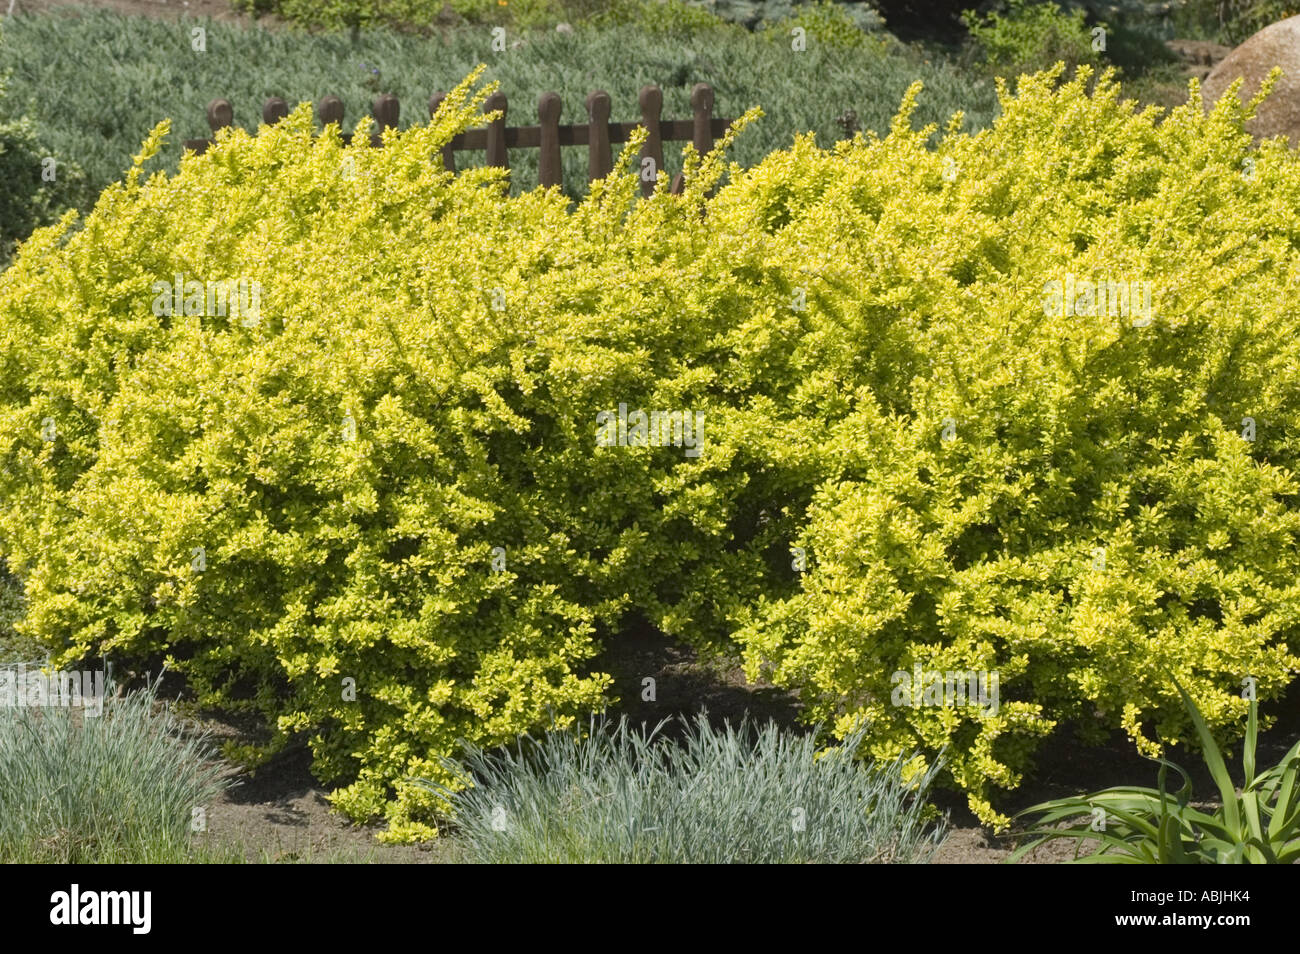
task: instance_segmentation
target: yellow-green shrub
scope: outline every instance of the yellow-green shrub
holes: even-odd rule
[[[689,160],[687,194],[640,200],[630,158],[573,211],[555,191],[503,197],[490,170],[440,174],[429,157],[479,113],[465,83],[431,125],[389,136],[382,150],[312,138],[307,108],[252,138],[236,131],[170,178],[136,171],[102,196],[81,230],[38,230],[0,285],[0,547],[27,586],[25,630],[73,658],[170,656],[210,703],[259,711],[278,731],[268,750],[304,733],[339,806],[358,819],[384,814],[394,839],[429,834],[435,806],[409,776],[445,779],[438,762],[462,736],[483,747],[604,705],[609,681],[593,660],[633,612],[677,638],[703,645],[736,639],[751,671],[800,688],[813,716],[833,718],[840,733],[867,714],[876,755],[949,747],[950,777],[991,821],[993,787],[1014,787],[1044,735],[1066,718],[1095,733],[1122,726],[1147,748],[1189,733],[1164,665],[1189,687],[1217,731],[1241,716],[1240,680],[1255,677],[1262,699],[1279,696],[1296,671],[1297,583],[1295,217],[1300,181],[1293,155],[1274,143],[1253,153],[1235,100],[1204,117],[1195,103],[1158,125],[1117,102],[1114,85],[1027,79],[994,128],[974,136],[910,129],[914,90],[885,141],[847,141],[825,152],[805,138],[715,191],[720,159]],[[1042,285],[1068,271],[1152,280],[1156,314],[1146,328],[1115,319],[1045,317]],[[891,674],[914,665],[999,672],[1000,713],[888,706]],[[180,272],[200,280],[255,279],[263,285],[260,321],[153,315],[151,284]],[[705,413],[704,454],[694,459],[677,447],[596,447],[595,415],[618,406]],[[792,545],[809,552],[807,572],[791,569]],[[1245,416],[1258,423],[1253,443],[1238,437]]]
[[[922,132],[898,124],[885,142],[819,151],[806,141],[742,175],[709,211],[793,256],[766,280],[784,296],[799,266],[818,261],[807,279],[808,320],[794,350],[790,415],[816,436],[799,454],[818,457],[823,477],[795,543],[811,562],[792,594],[739,612],[749,670],[801,688],[811,715],[832,719],[841,733],[865,716],[874,723],[869,745],[876,754],[950,748],[950,773],[985,820],[1002,821],[989,799],[994,787],[1014,788],[1041,738],[1066,719],[1091,736],[1122,727],[1143,752],[1192,735],[1169,673],[1188,683],[1216,730],[1238,724],[1247,709],[1242,680],[1254,678],[1261,698],[1278,698],[1296,674],[1300,641],[1300,498],[1295,478],[1300,390],[1296,252],[1300,239],[1300,171],[1294,154],[1277,142],[1253,152],[1240,132],[1241,107],[1225,101],[1206,117],[1195,101],[1156,125],[1151,114],[1135,115],[1108,82],[1088,97],[1082,73],[1057,92],[1046,75],[1028,80],[990,131],[948,137],[931,153]],[[1048,316],[1044,285],[1067,274],[1153,282],[1153,317]],[[924,671],[999,673],[1001,706],[995,717],[970,708],[895,706],[892,675]]]
[[[354,818],[385,812],[396,836],[427,834],[428,794],[403,782],[407,775],[441,777],[436,757],[453,753],[458,736],[490,746],[534,727],[602,707],[609,676],[585,670],[597,648],[595,626],[613,626],[630,607],[659,618],[672,609],[708,628],[708,594],[752,575],[745,556],[727,553],[726,515],[746,478],[712,457],[689,458],[682,448],[596,448],[596,413],[619,406],[708,411],[716,371],[682,362],[737,317],[725,282],[706,282],[693,264],[706,227],[684,202],[667,196],[645,204],[626,169],[575,215],[555,190],[506,199],[486,169],[451,177],[429,162],[441,142],[477,118],[465,87],[437,121],[378,148],[345,148],[334,133],[313,142],[309,107],[253,138],[238,131],[170,177],[134,172],[103,195],[81,231],[39,230],[0,287],[3,547],[25,582],[30,610],[23,627],[70,657],[102,652],[139,659],[167,653],[190,677],[206,703],[260,710],[278,729],[272,749],[298,731],[308,733],[322,779],[350,781],[334,798]],[[200,281],[259,281],[261,318],[155,316],[153,283],[179,274]],[[683,586],[701,564],[711,578]],[[494,548],[504,548],[504,570],[493,567]]]

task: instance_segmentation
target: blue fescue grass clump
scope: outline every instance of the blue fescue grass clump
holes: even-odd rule
[[[0,706],[0,863],[166,863],[229,860],[190,834],[194,808],[207,809],[226,786],[221,765],[213,757],[204,737],[188,735],[170,710],[156,706],[157,682],[144,689],[117,695],[109,687],[99,716],[74,707]]]
[[[820,753],[814,736],[784,732],[773,723],[758,728],[747,721],[717,729],[702,715],[682,721],[680,742],[664,734],[665,720],[652,729],[594,719],[586,731],[558,730],[539,737],[523,736],[513,745],[492,752],[468,746],[461,770],[466,788],[454,792],[431,785],[448,800],[458,841],[469,861],[479,863],[909,863],[930,861],[946,836],[946,820],[933,817],[925,799],[936,770],[904,782],[906,759],[881,765],[855,759],[853,740]]]

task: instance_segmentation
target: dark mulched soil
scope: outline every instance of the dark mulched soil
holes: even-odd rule
[[[251,861],[363,861],[393,863],[446,863],[458,860],[454,837],[422,846],[386,846],[375,840],[376,829],[351,825],[330,810],[323,787],[310,774],[310,754],[300,746],[280,755],[254,773],[232,776],[240,782],[208,811],[209,838],[242,846]],[[808,731],[798,720],[800,706],[796,695],[765,685],[748,685],[735,661],[705,659],[640,626],[618,637],[616,650],[598,660],[599,668],[614,676],[614,692],[621,700],[608,714],[650,724],[706,710],[712,723],[738,723],[746,715],[762,723],[770,719],[790,731]],[[1034,780],[998,805],[1008,815],[1041,801],[1117,785],[1155,786],[1156,765],[1138,755],[1121,732],[1099,747],[1082,744],[1067,727],[1041,748]],[[933,800],[948,813],[953,830],[935,861],[946,864],[989,864],[1004,861],[1014,846],[1009,838],[998,837],[975,821],[960,794],[939,790]],[[1292,711],[1259,740],[1259,765],[1275,764],[1300,735],[1300,712]],[[1215,790],[1196,753],[1172,752],[1171,758],[1191,771],[1197,797],[1213,797]],[[250,729],[229,720],[196,720],[219,740],[254,738]],[[1072,857],[1073,847],[1061,840],[1039,848],[1026,860],[1054,864]],[[643,678],[655,679],[655,701],[642,701]],[[1229,759],[1230,769],[1239,757],[1239,746]]]

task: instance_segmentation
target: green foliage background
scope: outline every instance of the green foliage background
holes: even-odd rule
[[[1070,73],[1080,64],[1100,65],[1101,57],[1094,49],[1085,11],[1076,9],[1067,12],[1055,3],[1033,3],[1026,0],[1010,0],[1006,14],[994,13],[984,18],[967,11],[962,17],[974,41],[983,50],[985,67],[1010,71],[1013,76],[1023,72],[1032,72],[1060,60]]]
[[[563,96],[562,122],[586,122],[585,96],[595,88],[610,92],[614,120],[638,120],[637,93],[644,84],[655,83],[664,88],[664,117],[690,118],[690,87],[704,81],[716,87],[715,115],[733,118],[762,103],[768,119],[737,144],[734,160],[746,166],[810,130],[826,145],[845,135],[835,119],[852,108],[862,128],[884,132],[899,99],[912,81],[922,79],[928,90],[919,116],[936,122],[963,108],[973,129],[991,122],[997,104],[993,84],[876,38],[846,52],[834,33],[823,43],[812,29],[806,53],[791,52],[787,34],[756,34],[728,24],[705,30],[665,18],[656,28],[641,19],[576,29],[575,34],[528,33],[520,47],[494,54],[488,29],[455,29],[431,38],[382,30],[361,30],[355,44],[348,34],[250,29],[204,21],[171,22],[98,11],[83,16],[33,15],[13,18],[0,53],[12,71],[11,95],[54,149],[83,166],[96,193],[121,178],[139,144],[158,121],[171,119],[172,134],[155,161],[156,167],[176,170],[184,139],[210,135],[203,112],[209,100],[221,96],[233,102],[236,124],[255,132],[265,98],[279,94],[292,104],[333,94],[343,99],[347,127],[368,113],[378,92],[394,92],[402,102],[401,128],[427,121],[427,100],[434,90],[452,88],[480,61],[509,97],[511,124],[535,122],[537,98],[550,89]],[[575,147],[564,151],[564,191],[575,198],[586,193],[586,153]],[[514,192],[531,189],[537,182],[536,150],[512,150],[508,160],[517,173]],[[190,46],[190,28],[201,22],[207,30],[207,53],[195,53]],[[484,163],[483,154],[457,153],[460,166]],[[665,150],[670,176],[681,168],[678,152]],[[381,71],[377,83],[363,63]]]
[[[1300,13],[1300,4],[1292,0],[1181,0],[1174,5],[1171,18],[1182,32],[1212,38],[1229,45],[1239,44],[1259,30],[1277,21]]]
[[[326,0],[231,0],[235,8],[258,13],[274,13],[298,25],[311,27],[348,28],[385,24],[406,29],[424,30],[449,23],[497,24],[528,28],[567,22],[571,25],[604,19],[611,14],[620,20],[662,23],[667,19],[683,24],[732,23],[752,28],[793,17],[798,9],[813,4],[780,0],[503,0]],[[835,6],[860,29],[873,30],[883,25],[880,16],[868,0],[821,0],[822,5]]]
[[[0,191],[0,269],[9,262],[15,244],[29,234],[35,226],[51,224],[66,208],[79,206],[91,199],[85,175],[77,163],[69,161],[66,155],[51,148],[38,133],[36,124],[30,117],[16,113],[9,91],[9,72],[0,67],[0,181],[5,185]],[[54,159],[54,180],[48,182],[44,176],[44,160]],[[0,53],[4,50],[4,35],[0,32]]]

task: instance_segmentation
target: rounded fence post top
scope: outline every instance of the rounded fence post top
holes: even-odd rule
[[[586,98],[586,106],[589,114],[603,118],[608,118],[611,106],[610,94],[604,90],[596,90],[589,93]]]
[[[264,103],[262,114],[263,121],[268,125],[273,125],[288,115],[288,105],[284,99],[278,96],[268,97]]]
[[[430,117],[434,116],[441,105],[445,100],[447,95],[446,91],[435,91],[429,98],[428,108]]]
[[[714,93],[713,89],[709,84],[703,83],[698,83],[693,86],[690,99],[692,107],[698,109],[705,109],[712,110],[714,103]]]
[[[333,123],[342,124],[344,109],[342,101],[338,96],[326,95],[319,100],[317,107],[318,116],[323,126]]]
[[[562,111],[562,100],[558,92],[548,91],[543,93],[539,99],[538,108],[538,113],[540,121],[547,124],[558,122]]]
[[[383,126],[396,126],[398,121],[400,105],[397,97],[390,93],[384,93],[375,99],[372,106],[373,115]]]
[[[651,84],[645,86],[640,90],[638,98],[639,104],[643,110],[649,110],[651,111],[661,109],[663,98],[662,90],[656,85]]]
[[[505,111],[507,104],[507,98],[505,94],[498,90],[487,97],[484,102],[483,107],[483,111],[487,113],[499,110]]]
[[[233,124],[233,109],[228,100],[218,98],[211,101],[206,108],[207,119],[210,127],[214,132],[219,129]]]

